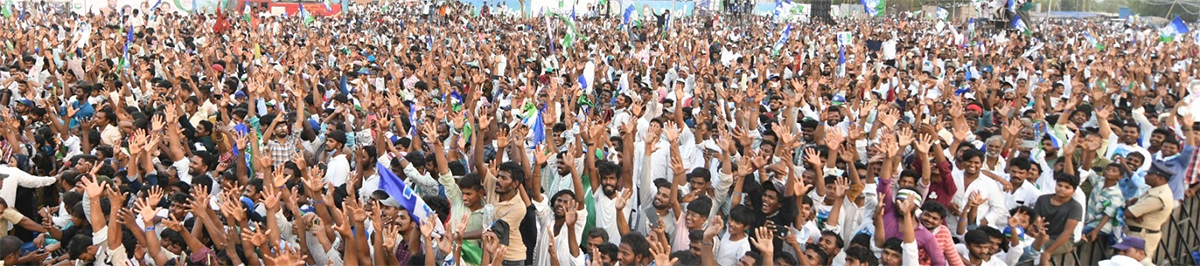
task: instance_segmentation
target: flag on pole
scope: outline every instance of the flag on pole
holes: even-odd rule
[[[631,19],[632,15],[635,10],[635,9],[634,5],[629,5],[625,10],[623,14],[622,26],[624,26],[628,25]]]
[[[886,0],[861,0],[862,5],[864,6],[864,10],[867,15],[872,17],[881,16],[885,13],[886,7]]]
[[[120,69],[127,69],[129,62],[128,63],[129,57],[129,49],[133,41],[134,31],[132,25],[128,29],[126,36],[126,40],[123,51],[123,54],[118,63]]]
[[[532,145],[534,145],[529,148],[533,148],[545,141],[545,130],[543,114],[543,110],[546,109],[546,105],[544,103],[541,108],[535,109],[533,115],[525,117],[523,121],[524,124],[529,127],[532,134]]]
[[[1100,43],[1093,37],[1087,32],[1083,32],[1083,34],[1085,38],[1092,46],[1098,50],[1102,50],[1106,47],[1104,45]]]
[[[377,163],[376,169],[380,178],[379,189],[385,191],[390,197],[386,202],[394,203],[408,210],[411,219],[419,224],[432,221],[426,221],[428,217],[434,213],[432,210],[414,190],[410,188],[395,174],[388,167],[381,163]],[[433,222],[436,228],[435,231],[444,231],[443,225],[439,222]]]
[[[251,22],[252,18],[251,12],[252,13],[251,7],[249,1],[246,1],[243,10],[243,20],[247,22],[247,23]]]
[[[1011,24],[1011,26],[1026,35],[1030,35],[1032,33],[1023,19],[1018,15],[1016,15],[1013,20]]]
[[[333,11],[332,9],[332,5],[331,0],[323,0],[323,4],[326,9],[331,12]]]
[[[449,97],[449,101],[451,105],[452,109],[452,111],[457,112],[461,110],[463,106],[463,97],[459,94],[457,90],[450,92]]]
[[[573,43],[577,38],[581,38],[586,41],[586,37],[580,36],[574,22],[567,18],[559,14],[553,12],[549,12],[552,16],[557,18],[561,20],[567,26],[567,30],[562,41],[563,47],[568,48],[573,47]]]
[[[971,17],[968,21],[967,30],[968,35],[968,39],[972,38],[974,35],[976,26],[975,25],[975,19]]]
[[[1190,31],[1187,26],[1180,17],[1176,16],[1172,21],[1162,28],[1160,30],[1160,41],[1167,42],[1174,41],[1176,35],[1186,34]]]
[[[149,12],[150,13],[150,17],[153,18],[154,16],[155,11],[157,10],[159,6],[162,2],[162,0],[157,0],[155,4],[152,7]]]
[[[943,21],[948,19],[949,13],[945,8],[939,7],[937,9],[936,15],[939,20],[943,20]]]
[[[664,34],[671,29],[670,28],[670,27],[672,23],[672,15],[671,13],[667,13],[665,17],[666,22],[665,23],[663,32]]]
[[[845,76],[846,68],[846,64],[845,66],[846,60],[844,46],[839,44],[838,49],[839,47],[838,67],[838,71],[837,73],[839,78]]]
[[[784,46],[788,40],[789,36],[790,36],[791,24],[789,23],[782,32],[779,39],[777,41],[773,46],[772,51],[772,57],[778,57],[780,51]]]
[[[300,7],[298,12],[305,26],[311,25],[314,20],[314,17],[310,13],[306,11],[303,4],[302,4],[298,6]]]
[[[12,14],[12,9],[15,5],[12,0],[6,0],[2,12],[5,18],[11,18]]]

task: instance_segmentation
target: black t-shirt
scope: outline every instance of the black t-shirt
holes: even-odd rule
[[[1054,238],[1061,234],[1065,228],[1066,224],[1069,219],[1074,219],[1079,221],[1083,215],[1083,209],[1079,202],[1070,199],[1066,204],[1056,206],[1051,203],[1051,199],[1055,194],[1047,194],[1039,197],[1034,206],[1034,212],[1043,217],[1048,224],[1047,231],[1051,238]]]

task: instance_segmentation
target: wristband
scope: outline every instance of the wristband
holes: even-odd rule
[[[148,232],[153,231],[155,230],[155,226],[149,226],[144,229],[144,232]]]

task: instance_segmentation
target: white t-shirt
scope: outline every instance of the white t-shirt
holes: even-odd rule
[[[740,240],[730,240],[730,233],[725,233],[724,237],[720,240],[718,245],[714,247],[713,251],[716,256],[717,264],[721,266],[731,266],[736,265],[739,259],[744,256],[745,253],[751,250],[750,245],[748,241],[749,237],[745,236]]]
[[[329,161],[323,181],[332,183],[333,186],[340,186],[346,183],[347,180],[350,173],[350,166],[345,154],[338,154]]]

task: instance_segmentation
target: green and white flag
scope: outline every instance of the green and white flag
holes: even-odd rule
[[[571,48],[574,42],[578,39],[586,40],[587,38],[579,35],[578,31],[575,24],[571,19],[561,15],[554,12],[549,12],[550,15],[561,20],[566,25],[567,29],[564,38],[561,43],[566,48]]]
[[[862,5],[864,6],[864,10],[867,15],[873,17],[879,16],[883,16],[885,13],[886,4],[886,0],[861,0]]]

